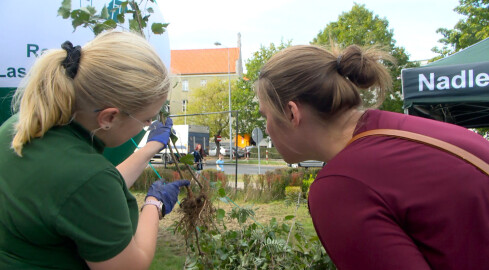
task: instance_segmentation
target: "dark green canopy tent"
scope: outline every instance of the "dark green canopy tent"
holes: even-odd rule
[[[451,123],[469,128],[484,127],[489,127],[489,38],[452,55],[421,67],[402,70],[402,85],[404,100],[404,109],[407,114],[429,118]]]

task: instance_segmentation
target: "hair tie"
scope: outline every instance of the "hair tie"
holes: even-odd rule
[[[339,55],[337,59],[336,60],[336,68],[338,73],[342,76],[345,76],[342,74],[342,70],[340,66],[340,63],[343,55]]]
[[[61,46],[61,48],[65,50],[67,54],[66,58],[61,63],[64,68],[65,68],[67,75],[73,79],[76,75],[78,70],[81,54],[81,48],[82,47],[78,46],[73,47],[72,43],[69,41],[65,41]]]

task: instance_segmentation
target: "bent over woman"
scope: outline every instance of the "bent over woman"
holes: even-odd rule
[[[14,97],[17,113],[0,126],[0,269],[145,269],[149,267],[155,251],[159,219],[171,211],[177,199],[180,186],[190,184],[185,180],[164,184],[160,179],[151,186],[140,214],[135,197],[128,190],[147,165],[148,161],[168,143],[172,122],[169,118],[164,125],[160,122],[152,122],[165,102],[169,87],[168,74],[157,53],[145,39],[135,34],[114,31],[101,34],[83,47],[74,46],[69,42],[62,43],[62,49],[51,50],[43,54],[36,62],[23,85],[19,87]],[[147,144],[136,152],[116,168],[102,155],[105,147],[116,147],[127,141],[151,123]]]
[[[312,159],[327,162],[310,187],[308,202],[315,229],[325,249],[339,269],[417,269],[489,269],[489,177],[476,167],[451,153],[426,144],[402,138],[379,134],[352,140],[353,137],[367,131],[381,131],[408,132],[437,139],[467,151],[485,162],[489,163],[489,142],[479,135],[459,126],[397,113],[362,107],[361,92],[377,98],[380,104],[391,83],[390,73],[382,64],[391,57],[376,49],[365,49],[351,45],[342,51],[330,51],[314,46],[293,46],[274,55],[263,67],[256,85],[262,115],[267,118],[267,132],[286,162],[293,163]]]

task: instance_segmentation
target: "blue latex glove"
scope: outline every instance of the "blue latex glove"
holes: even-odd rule
[[[165,209],[165,215],[171,212],[174,206],[178,199],[179,189],[180,187],[189,185],[191,181],[185,180],[179,180],[172,182],[166,183],[161,179],[156,181],[151,185],[149,189],[146,197],[151,196],[155,197],[158,200],[164,203]]]
[[[148,136],[147,142],[154,141],[160,142],[164,145],[162,149],[166,147],[168,145],[172,127],[173,123],[172,119],[168,117],[166,121],[164,126],[160,121],[156,121],[152,123],[149,127],[150,132]]]

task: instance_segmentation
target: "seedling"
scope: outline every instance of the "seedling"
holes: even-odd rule
[[[187,197],[182,200],[180,204],[180,211],[183,215],[176,228],[175,231],[179,229],[183,234],[187,242],[191,239],[192,234],[195,234],[195,241],[199,251],[199,255],[203,256],[204,254],[201,250],[199,242],[198,228],[210,224],[214,224],[213,220],[215,211],[215,209],[208,195],[209,190],[208,189],[209,185],[203,185],[198,179],[191,167],[193,164],[193,155],[188,154],[177,160],[174,150],[179,157],[180,155],[175,145],[178,138],[173,132],[173,130],[169,140],[173,147],[169,147],[171,157],[181,178],[184,178],[183,174],[178,165],[180,163],[184,164],[185,167],[192,177],[192,180],[196,182],[198,186],[198,190],[195,195],[189,186],[186,187],[187,193]],[[164,106],[160,112],[160,118],[164,123],[169,114]]]

